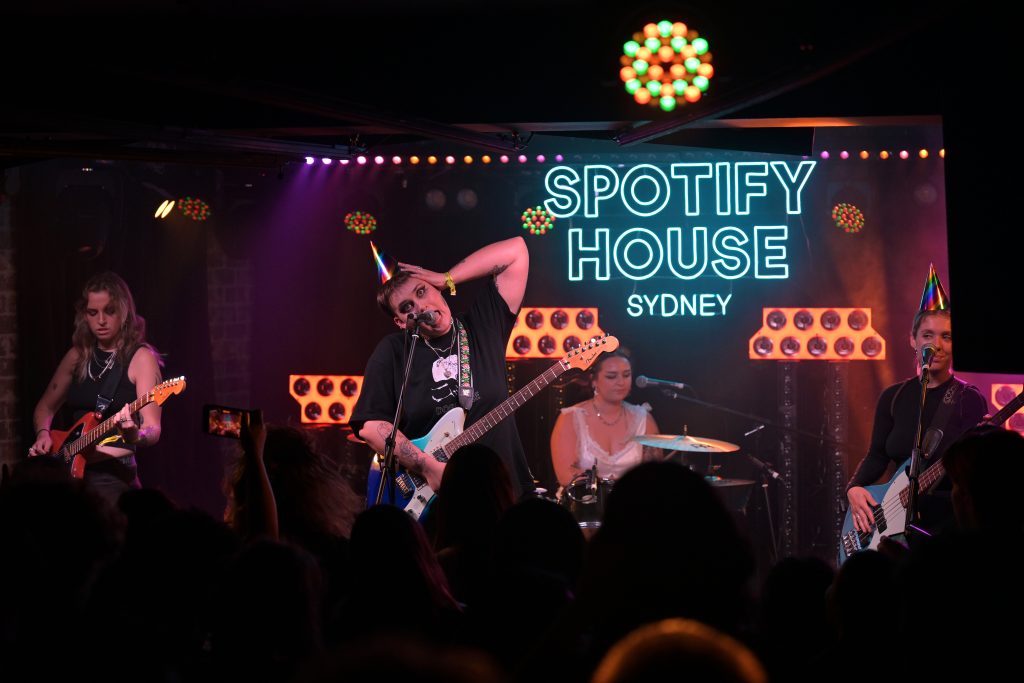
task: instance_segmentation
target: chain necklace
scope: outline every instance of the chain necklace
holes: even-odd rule
[[[92,366],[94,360],[98,366],[102,364],[98,361],[99,348],[94,350],[93,356],[90,360],[87,366],[87,373],[91,380],[97,381],[103,377],[112,367],[116,359],[116,351],[110,351],[107,357],[97,375],[93,375]]]
[[[424,344],[436,355],[438,359],[437,363],[441,366],[445,377],[450,379],[453,376],[447,360],[452,354],[455,345],[455,341],[458,335],[453,333],[451,341],[446,349],[438,349],[431,345],[430,341],[424,338]],[[454,323],[451,329],[454,332]]]
[[[625,406],[620,404],[620,412],[616,418],[610,421],[605,420],[602,415],[596,401],[592,401],[597,418],[602,423],[608,426],[612,426],[616,424],[621,420],[625,413]]]

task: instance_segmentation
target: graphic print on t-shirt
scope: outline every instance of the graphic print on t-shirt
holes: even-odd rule
[[[432,377],[435,383],[431,390],[431,396],[435,403],[447,403],[452,398],[457,398],[455,384],[458,373],[458,356],[453,354],[445,358],[438,358],[431,366]]]

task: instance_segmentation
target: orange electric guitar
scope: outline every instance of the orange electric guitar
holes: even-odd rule
[[[96,443],[117,428],[116,415],[101,422],[99,413],[89,411],[67,431],[51,430],[52,444],[50,454],[54,457],[62,459],[69,467],[73,478],[83,478],[86,461],[86,455],[92,451]],[[186,385],[184,376],[165,381],[153,387],[144,395],[128,405],[129,412],[134,414],[150,403],[163,404],[170,395],[182,393]]]

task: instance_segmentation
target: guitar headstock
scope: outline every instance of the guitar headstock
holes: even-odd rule
[[[186,381],[184,376],[179,377],[167,380],[153,387],[150,391],[153,402],[162,405],[168,397],[175,394],[179,394],[186,388]]]
[[[616,337],[605,334],[604,336],[594,338],[568,353],[564,360],[570,367],[582,370],[588,369],[597,357],[602,353],[615,351],[619,346],[619,342]]]

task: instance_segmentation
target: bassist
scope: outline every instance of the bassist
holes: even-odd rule
[[[922,420],[924,430],[937,429],[942,431],[942,440],[932,446],[928,459],[921,462],[921,472],[937,461],[950,443],[981,420],[987,411],[987,401],[977,388],[954,378],[952,366],[952,344],[949,302],[933,266],[927,280],[919,312],[915,316],[909,341],[919,360],[926,348],[934,352],[929,363],[927,391]],[[879,503],[864,487],[877,482],[891,462],[900,465],[910,457],[917,431],[918,405],[920,393],[920,378],[914,377],[885,389],[878,400],[869,450],[849,482],[847,494],[855,529],[866,533],[872,529],[875,508]],[[940,483],[937,494],[922,494],[919,499],[920,524],[930,533],[951,522],[952,510],[948,494],[949,486]]]

